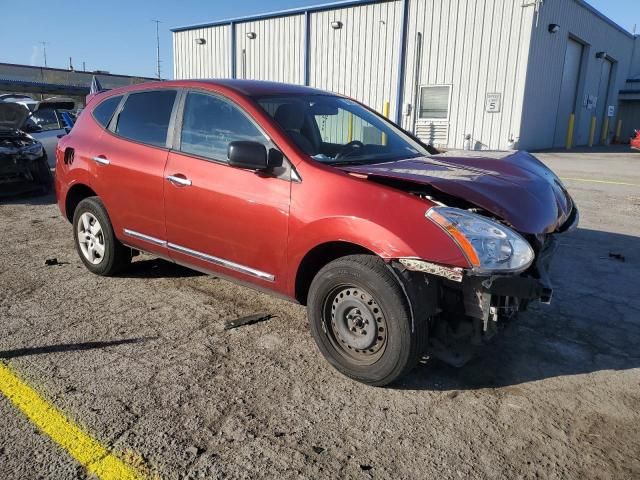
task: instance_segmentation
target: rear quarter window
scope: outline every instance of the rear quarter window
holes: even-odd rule
[[[130,94],[127,98],[123,107],[118,116],[115,133],[126,138],[143,143],[165,148],[168,129],[172,111],[177,92],[173,90],[157,90]]]
[[[111,97],[103,101],[93,109],[93,116],[98,123],[105,128],[106,128],[110,121],[114,113],[122,98],[122,96],[114,96],[116,97]]]

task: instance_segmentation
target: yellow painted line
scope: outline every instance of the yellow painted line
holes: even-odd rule
[[[633,186],[640,187],[640,185],[638,184],[629,183],[616,181],[605,180],[587,179],[579,178],[561,177],[562,180],[578,181],[583,182],[598,183],[616,185]]]
[[[51,404],[24,382],[11,370],[7,364],[0,362],[0,392],[4,395],[34,424],[43,432],[64,449],[90,473],[103,480],[140,480],[146,477],[112,453],[70,420],[59,410]]]

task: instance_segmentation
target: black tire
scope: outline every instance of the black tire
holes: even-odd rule
[[[53,177],[46,156],[44,156],[33,163],[32,175],[34,179],[35,183],[41,186],[44,194],[48,194],[52,191],[53,183]]]
[[[396,277],[381,258],[371,255],[352,255],[337,259],[323,267],[314,278],[310,287],[307,306],[312,335],[325,358],[341,373],[360,382],[375,386],[382,386],[392,383],[407,373],[416,365],[426,345],[426,323],[416,321],[413,332],[410,307],[407,298]],[[376,338],[369,341],[371,325],[374,325]]]
[[[73,226],[75,246],[78,253],[85,266],[93,273],[103,276],[111,276],[120,272],[130,264],[132,257],[132,250],[119,242],[115,235],[107,212],[101,200],[97,197],[88,197],[80,202],[74,211],[73,220]],[[83,251],[79,238],[80,232],[80,226],[84,213],[94,217],[98,221],[101,228],[101,233],[96,238],[103,248],[104,254],[100,256],[98,263],[92,263]]]

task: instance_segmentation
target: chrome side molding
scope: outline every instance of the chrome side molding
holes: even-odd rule
[[[168,242],[167,245],[169,249],[224,267],[264,280],[272,282],[275,280],[275,276],[271,274],[227,260],[207,254]]]
[[[275,281],[275,276],[271,274],[228,260],[217,257],[168,242],[164,240],[129,229],[123,229],[124,234],[130,237],[145,241],[161,247],[166,247],[174,251],[220,266],[248,275],[271,282]]]
[[[159,246],[166,247],[167,243],[166,241],[138,232],[128,229],[124,229],[124,234],[132,237],[152,243]]]

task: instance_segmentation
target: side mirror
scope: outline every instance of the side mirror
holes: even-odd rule
[[[269,169],[269,164],[267,150],[263,143],[248,141],[232,141],[228,147],[228,153],[229,165],[235,167],[259,171]]]

